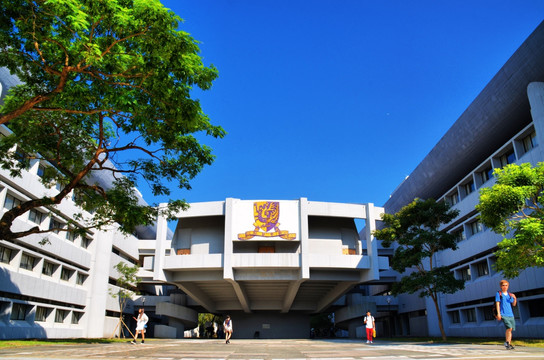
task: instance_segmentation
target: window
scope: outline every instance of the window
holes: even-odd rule
[[[21,259],[20,268],[28,270],[32,270],[34,268],[35,264],[36,258],[33,257],[25,253],[23,253]]]
[[[0,246],[0,262],[9,264],[10,260],[11,261],[12,254],[12,250],[13,249],[2,246]]]
[[[446,201],[451,207],[459,202],[459,196],[458,192],[455,192],[454,194],[447,196],[446,197]]]
[[[40,322],[45,322],[51,310],[51,309],[46,308],[44,307],[38,306],[36,310],[35,321]]]
[[[10,318],[12,320],[25,320],[27,312],[27,305],[22,304],[18,303],[13,303],[12,310]]]
[[[544,301],[544,299],[539,299],[527,300],[528,311],[529,309],[529,315],[531,318],[536,317],[544,317],[544,308],[542,305]]]
[[[59,232],[59,229],[62,229],[64,226],[61,222],[57,220],[52,218],[50,221],[49,230],[51,230],[56,234],[60,233]]]
[[[523,148],[525,153],[526,153],[538,145],[538,144],[535,131],[534,130],[531,134],[522,139]]]
[[[451,313],[450,311],[451,322],[455,324],[459,324],[460,323],[460,319],[459,312],[457,311],[452,311]]]
[[[12,209],[20,205],[22,201],[16,198],[9,194],[7,194],[5,199],[4,208],[8,210]]]
[[[489,167],[479,173],[481,181],[482,185],[483,184],[493,177],[493,168]]]
[[[48,276],[52,276],[55,271],[56,265],[52,263],[45,261],[44,262],[42,272],[43,274]]]
[[[487,261],[484,261],[480,262],[475,265],[478,277],[489,275],[489,270],[488,266]]]
[[[466,240],[466,236],[465,232],[463,228],[456,230],[451,234],[455,237],[456,242],[460,242],[461,241]]]
[[[471,181],[463,185],[463,189],[464,189],[466,196],[476,190],[475,189],[474,181]]]
[[[55,318],[55,322],[58,323],[63,323],[66,317],[68,312],[67,310],[63,310],[57,309],[56,311]]]
[[[81,273],[78,272],[77,275],[76,280],[76,284],[81,285],[83,285],[87,277],[85,274]]]
[[[471,234],[474,235],[478,233],[483,231],[483,225],[479,222],[481,221],[475,221],[471,223],[470,222]]]
[[[60,275],[61,280],[68,281],[69,281],[71,277],[73,274],[73,270],[71,270],[67,268],[63,267],[61,271],[61,277]]]
[[[471,272],[469,267],[464,268],[459,270],[460,278],[465,281],[470,281],[471,279]]]
[[[511,164],[515,162],[516,160],[515,154],[513,150],[510,150],[509,152],[499,157],[498,161],[499,160],[501,168],[509,164]]]
[[[73,231],[70,231],[66,232],[66,239],[72,242],[74,242],[78,235],[72,230],[74,229],[70,229]]]
[[[81,242],[81,246],[86,249],[88,248],[92,241],[93,240],[87,237],[86,237],[84,238],[83,238]]]
[[[466,321],[469,322],[476,322],[476,313],[474,308],[470,308],[472,309],[466,309],[465,311]]]
[[[45,166],[41,164],[38,167],[37,174],[39,177],[43,177],[45,172]]]
[[[71,322],[73,324],[79,324],[79,322],[83,314],[84,313],[78,312],[73,311],[72,313],[72,317]]]
[[[39,225],[43,220],[44,214],[34,209],[31,209],[29,212],[29,220]]]
[[[492,308],[491,306],[487,306],[482,308],[484,319],[486,321],[490,321],[495,320],[495,319]]]

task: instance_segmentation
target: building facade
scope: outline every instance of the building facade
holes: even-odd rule
[[[440,296],[439,303],[447,335],[451,336],[500,337],[504,335],[504,328],[498,325],[491,312],[491,306],[502,276],[494,270],[495,252],[502,237],[485,228],[478,220],[478,213],[475,208],[479,201],[479,189],[494,185],[493,170],[511,163],[530,163],[534,165],[544,160],[544,22],[530,36],[512,56],[405,181],[401,183],[384,206],[387,213],[394,213],[417,197],[425,199],[430,198],[446,201],[460,211],[459,216],[443,229],[457,236],[458,250],[441,252],[436,256],[435,263],[440,266],[448,266],[458,279],[465,279],[465,289],[454,294]],[[520,276],[510,281],[510,290],[518,296],[518,305],[515,311],[517,325],[515,337],[544,337],[544,268],[531,268],[523,271]],[[393,310],[380,314],[384,325],[392,327],[396,334],[440,336],[437,322],[437,315],[431,300],[404,295],[395,299],[396,304]],[[371,294],[388,296],[388,287],[376,287],[369,290]]]

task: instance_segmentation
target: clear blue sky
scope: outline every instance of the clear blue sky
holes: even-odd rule
[[[200,42],[201,54],[206,65],[213,64],[219,69],[219,77],[210,91],[195,94],[214,124],[223,126],[228,133],[224,139],[202,138],[203,142],[212,147],[217,158],[213,165],[206,168],[192,181],[192,191],[174,191],[171,198],[183,198],[190,202],[214,201],[232,197],[244,199],[296,199],[303,197],[316,201],[384,204],[392,192],[419,163],[514,52],[544,18],[544,1],[445,1],[288,0],[163,0],[164,4],[186,20],[181,27]],[[153,198],[142,190],[148,202],[154,203],[165,199]]]

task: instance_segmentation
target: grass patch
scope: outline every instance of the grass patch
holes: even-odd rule
[[[132,339],[107,339],[103,338],[93,339],[78,338],[76,339],[32,339],[10,340],[0,340],[0,349],[5,348],[36,346],[61,345],[88,344],[104,344],[124,342],[128,342]]]

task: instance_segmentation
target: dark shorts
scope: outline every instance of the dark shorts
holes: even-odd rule
[[[502,316],[502,320],[506,328],[506,329],[510,329],[515,330],[515,318],[513,317],[506,316]]]

